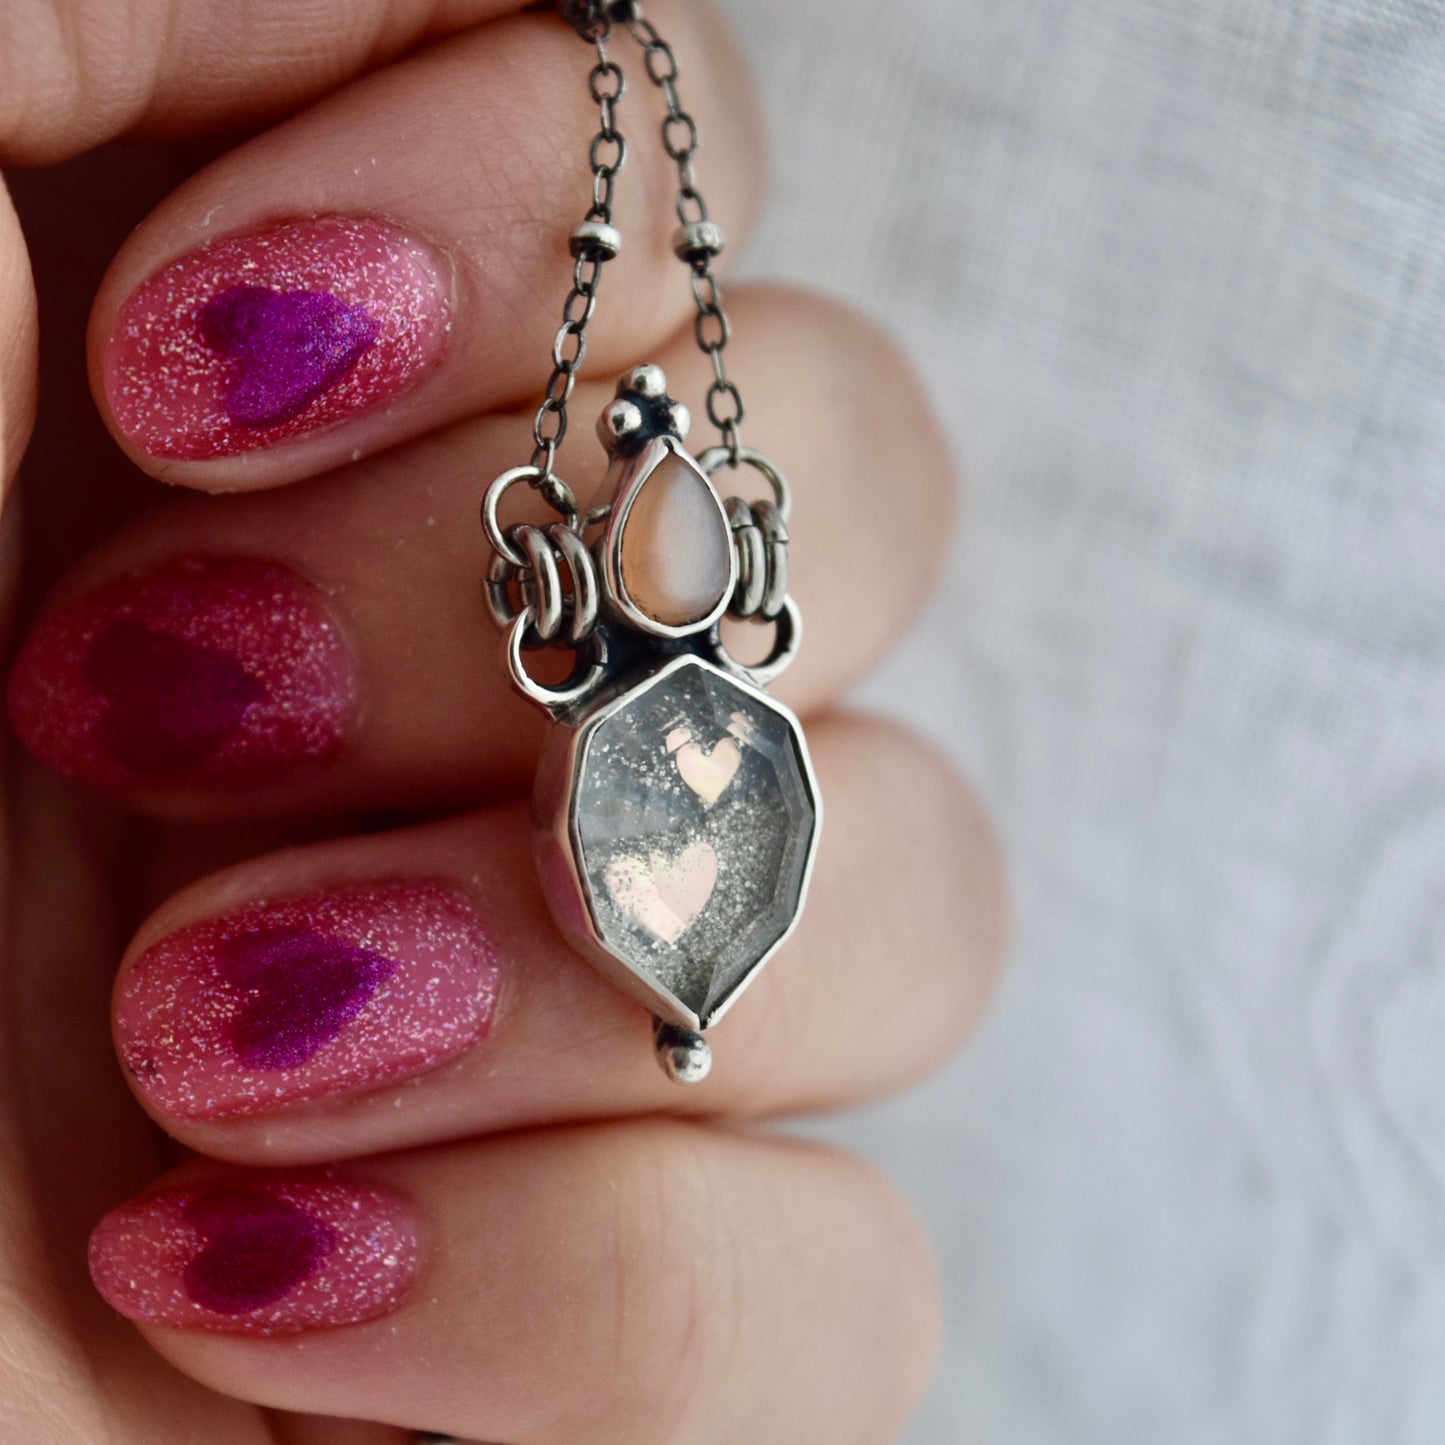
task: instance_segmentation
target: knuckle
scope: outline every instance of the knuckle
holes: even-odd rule
[[[905,827],[914,844],[911,860],[912,883],[904,892],[924,944],[920,953],[922,1009],[918,1019],[920,1072],[927,1072],[954,1051],[976,1022],[997,981],[1005,955],[1009,905],[1003,858],[998,838],[980,800],[943,755],[918,735],[899,727],[887,727],[892,787],[908,800]]]
[[[869,1445],[894,1437],[931,1375],[941,1336],[939,1290],[933,1253],[914,1214],[875,1168],[821,1145],[739,1138],[690,1125],[661,1123],[640,1128],[618,1172],[612,1258],[615,1318],[608,1370],[613,1396],[590,1402],[590,1429],[644,1445],[709,1445],[723,1438],[749,1438],[764,1445],[801,1438],[799,1430],[822,1429],[832,1445]],[[787,1361],[787,1399],[765,1384],[779,1379],[780,1361]],[[858,1381],[844,1405],[834,1386]]]
[[[903,875],[891,889],[879,931],[902,944],[909,974],[907,990],[892,990],[891,1027],[908,1045],[897,1053],[902,1082],[929,1073],[956,1049],[980,1016],[1000,973],[1007,937],[1008,896],[1000,844],[980,801],[936,747],[903,726],[875,719],[846,718],[851,753],[869,764],[856,769],[856,795],[848,799],[849,814],[869,830],[870,844],[856,853],[857,867],[875,875],[880,857],[900,861]],[[861,875],[853,886],[864,891],[868,883]]]
[[[773,1114],[783,1105],[808,1108],[875,1096],[916,1081],[942,1064],[975,1025],[1000,974],[1007,936],[1008,898],[1000,847],[980,802],[934,746],[893,722],[855,714],[834,714],[818,721],[812,736],[827,811],[810,900],[800,931],[737,1008],[749,1023],[728,1033],[728,1107],[746,1116]]]
[[[866,1287],[870,1330],[860,1364],[872,1360],[880,1362],[877,1417],[858,1433],[859,1445],[896,1438],[924,1391],[941,1355],[943,1339],[943,1302],[937,1260],[926,1232],[916,1213],[886,1177],[870,1165],[847,1157],[844,1161],[868,1181],[859,1185],[858,1196],[866,1200],[871,1217],[869,1227],[874,1244],[867,1257],[878,1265]]]
[[[588,1401],[588,1420],[593,1430],[601,1419],[643,1445],[667,1445],[690,1438],[687,1424],[710,1389],[730,1374],[730,1360],[747,1304],[739,1296],[741,1242],[736,1226],[719,1204],[728,1194],[705,1135],[686,1125],[657,1124],[634,1131],[625,1159],[618,1159],[610,1194],[613,1204],[605,1235],[607,1270],[612,1293],[607,1369],[609,1396]]]

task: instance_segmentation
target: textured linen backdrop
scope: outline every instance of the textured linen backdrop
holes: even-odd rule
[[[743,270],[829,288],[879,316],[913,351],[968,471],[968,516],[941,600],[864,697],[913,721],[948,750],[989,800],[1004,837],[1017,896],[1017,948],[996,1009],[963,1058],[920,1093],[827,1130],[893,1169],[930,1219],[943,1255],[950,1310],[948,1350],[910,1445],[1436,1445],[1445,1439],[1445,243],[1445,5],[1423,0],[727,0],[760,82],[776,149],[772,206]]]

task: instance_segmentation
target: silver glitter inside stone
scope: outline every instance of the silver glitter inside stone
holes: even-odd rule
[[[662,1015],[698,1028],[716,1020],[755,971],[790,931],[801,908],[818,831],[818,800],[800,729],[791,714],[771,699],[693,656],[678,658],[584,719],[569,743],[563,785],[541,788],[550,838],[570,848],[569,868],[543,868],[558,919],[610,973]]]

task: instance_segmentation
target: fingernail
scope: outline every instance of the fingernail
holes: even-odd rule
[[[252,234],[229,237],[187,253],[143,282],[121,306],[104,358],[104,384],[112,412],[121,433],[151,456],[197,460],[228,456],[286,441],[395,399],[440,363],[449,341],[450,309],[441,266],[428,246],[394,226],[368,217],[325,217],[281,224]]]
[[[112,1307],[128,1318],[174,1327],[262,1335],[357,1323],[389,1313],[400,1303],[417,1274],[419,1256],[418,1230],[411,1204],[393,1191],[325,1174],[254,1174],[238,1172],[142,1194],[105,1215],[90,1236],[89,1267],[97,1289]]]
[[[497,950],[467,898],[449,886],[435,881],[395,881],[345,887],[283,901],[262,903],[181,929],[146,950],[122,979],[115,1016],[119,1055],[144,1097],[169,1116],[208,1121],[263,1113],[304,1100],[377,1086],[432,1069],[486,1037],[496,1004],[499,976]]]
[[[38,623],[24,644],[10,678],[8,703],[12,724],[21,741],[38,757],[66,775],[101,786],[176,786],[202,780],[249,780],[327,758],[337,751],[356,708],[356,672],[349,651],[318,588],[281,564],[249,558],[201,556],[176,559],[111,582],[61,605]]]

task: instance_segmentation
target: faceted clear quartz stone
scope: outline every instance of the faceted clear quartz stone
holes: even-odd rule
[[[669,628],[683,628],[711,615],[728,592],[731,581],[731,540],[728,522],[711,484],[690,457],[662,443],[655,444],[660,457],[637,485],[621,520],[617,541],[619,578],[628,602],[646,617]]]
[[[583,725],[578,741],[569,822],[576,872],[593,929],[603,949],[652,990],[655,1009],[703,1027],[728,1004],[756,967],[788,933],[800,910],[819,823],[816,793],[801,733],[789,712],[703,661],[690,657],[670,665]]]

